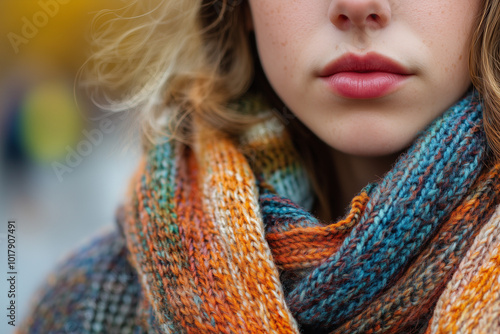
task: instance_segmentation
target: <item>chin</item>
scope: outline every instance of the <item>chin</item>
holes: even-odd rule
[[[366,147],[364,148],[343,150],[342,152],[349,155],[361,157],[372,157],[370,158],[382,157],[402,153],[403,149],[395,149],[375,147]]]
[[[411,139],[407,140],[396,140],[393,138],[371,138],[361,141],[357,140],[353,141],[340,143],[331,141],[325,142],[334,149],[348,155],[363,157],[381,157],[393,155],[398,155],[408,148],[412,141]]]

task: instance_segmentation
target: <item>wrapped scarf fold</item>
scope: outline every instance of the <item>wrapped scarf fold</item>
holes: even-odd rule
[[[500,198],[499,165],[487,165],[488,152],[482,124],[482,109],[476,92],[470,91],[453,106],[434,121],[417,139],[380,181],[368,185],[354,198],[341,221],[321,222],[310,212],[314,198],[311,183],[286,128],[274,117],[255,126],[234,140],[194,119],[195,139],[192,146],[172,141],[159,144],[148,151],[131,183],[125,218],[120,224],[129,250],[129,261],[138,273],[144,293],[141,300],[142,320],[148,332],[169,333],[339,333],[473,332],[487,327],[500,329],[500,272],[492,266],[499,265],[500,235],[497,208]],[[271,108],[259,96],[246,96],[238,105],[242,112],[272,113]],[[463,324],[459,328],[451,317]]]

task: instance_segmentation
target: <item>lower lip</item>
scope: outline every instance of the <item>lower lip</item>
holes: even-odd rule
[[[322,78],[333,92],[347,98],[360,99],[371,99],[381,97],[387,95],[392,92],[405,80],[410,76],[406,75],[384,72],[367,72],[363,73],[357,72],[340,72],[330,76]]]

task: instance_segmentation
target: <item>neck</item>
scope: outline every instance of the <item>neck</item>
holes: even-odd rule
[[[335,192],[336,197],[330,199],[338,204],[330,207],[336,207],[342,211],[332,212],[333,217],[327,217],[325,208],[319,208],[318,215],[323,221],[330,221],[344,215],[346,209],[350,203],[353,197],[357,195],[361,189],[369,183],[376,181],[383,177],[385,173],[390,170],[401,152],[398,152],[390,155],[379,157],[364,157],[351,155],[332,149],[331,154],[333,166],[336,172],[337,182],[337,188]]]

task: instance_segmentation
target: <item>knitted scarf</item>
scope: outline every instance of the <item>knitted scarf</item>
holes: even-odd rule
[[[323,222],[310,213],[315,196],[309,178],[285,126],[275,117],[260,123],[235,139],[194,119],[195,139],[190,146],[174,141],[163,141],[146,152],[130,185],[125,217],[120,223],[129,250],[128,259],[137,272],[143,290],[140,306],[142,323],[149,333],[419,333],[455,332],[471,333],[473,329],[499,329],[500,305],[500,237],[499,212],[495,213],[500,197],[499,166],[487,166],[487,146],[482,125],[482,110],[477,93],[471,90],[423,131],[408,150],[403,153],[382,179],[366,186],[353,199],[344,217],[337,221]],[[264,115],[273,112],[262,98],[248,95],[238,102],[240,110]]]

